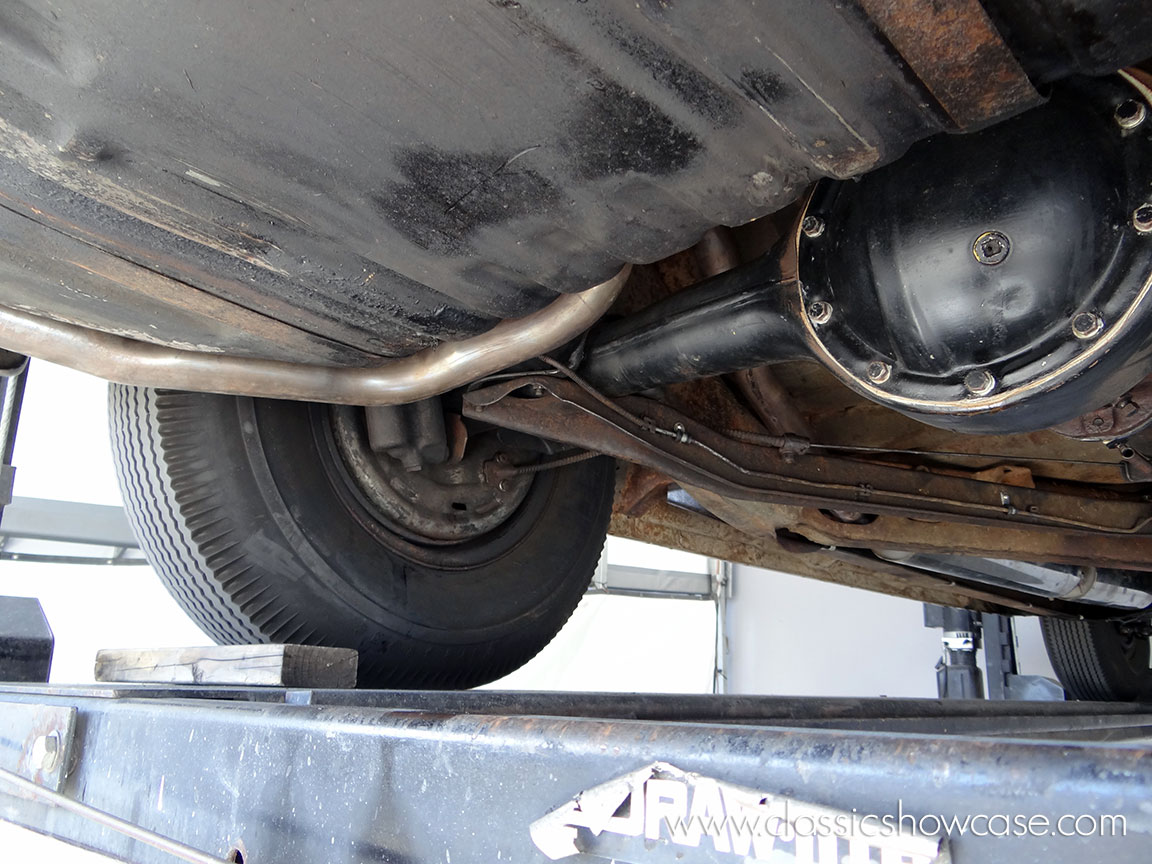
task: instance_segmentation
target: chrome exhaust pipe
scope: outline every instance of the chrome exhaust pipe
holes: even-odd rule
[[[435,396],[555,349],[584,332],[606,312],[623,288],[632,267],[628,264],[612,278],[581,293],[562,295],[548,306],[522,318],[504,321],[485,333],[460,341],[443,343],[406,358],[371,367],[336,367],[220,355],[172,348],[128,338],[0,306],[0,347],[78,370],[121,384],[269,398],[366,406],[406,404]]]
[[[1148,609],[1152,604],[1152,573],[1126,570],[1053,564],[1043,564],[955,555],[876,550],[877,557],[909,567],[981,585],[1012,590],[1045,598],[1129,610]]]

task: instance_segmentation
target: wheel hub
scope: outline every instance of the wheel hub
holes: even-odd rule
[[[494,436],[483,436],[470,442],[461,461],[434,465],[423,465],[419,470],[409,471],[397,460],[373,451],[369,445],[363,410],[340,406],[333,410],[333,426],[337,448],[356,486],[377,518],[391,530],[415,542],[442,544],[464,542],[481,536],[496,529],[513,514],[524,500],[532,483],[531,475],[509,476],[498,484],[486,482],[484,465],[498,456],[500,445]]]

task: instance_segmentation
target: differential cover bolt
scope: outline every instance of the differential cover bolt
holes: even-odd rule
[[[1133,216],[1133,224],[1137,231],[1141,233],[1152,233],[1152,204],[1144,204],[1135,209]]]
[[[825,301],[814,301],[809,305],[807,310],[809,319],[813,324],[819,325],[826,324],[832,317],[833,308],[831,304]]]
[[[980,235],[973,244],[973,255],[979,263],[990,266],[994,266],[1000,264],[1008,257],[1011,250],[1011,244],[1009,238],[1003,233],[996,231],[989,231]]]
[[[1104,328],[1104,322],[1101,317],[1093,313],[1083,312],[1075,316],[1072,323],[1072,330],[1073,334],[1077,339],[1086,340],[1094,338],[1102,332]]]
[[[1147,115],[1147,109],[1143,102],[1132,99],[1127,99],[1119,104],[1115,110],[1114,119],[1122,130],[1131,130],[1142,124]]]
[[[995,388],[997,384],[995,376],[985,370],[973,370],[965,375],[964,381],[964,385],[967,391],[975,396],[983,396],[992,392]]]
[[[866,372],[868,379],[875,384],[882,384],[889,380],[891,376],[892,368],[888,363],[880,361],[874,361],[869,364]]]
[[[825,223],[823,219],[817,216],[811,215],[804,217],[801,224],[801,230],[808,238],[816,238],[822,235],[825,230]]]

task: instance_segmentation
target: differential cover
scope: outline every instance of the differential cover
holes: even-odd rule
[[[845,382],[865,395],[934,425],[974,432],[1007,432],[1047,427],[1104,403],[1145,376],[1150,369],[1152,260],[1152,212],[1152,119],[1132,126],[1133,105],[1146,105],[1149,91],[1133,79],[1078,82],[1055,93],[1048,104],[982,133],[938,137],[915,147],[906,158],[855,183],[830,184],[818,190],[808,207],[807,234],[801,238],[800,272],[809,346]]]

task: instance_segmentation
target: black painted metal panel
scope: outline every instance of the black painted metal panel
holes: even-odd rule
[[[166,277],[176,294],[202,292],[304,330],[299,344],[268,352],[345,364],[410,353],[437,341],[474,334],[609,277],[624,261],[649,262],[691,245],[709,226],[739,224],[782,207],[819,176],[851,177],[897,158],[910,144],[944,128],[944,114],[858,5],[832,0],[665,2],[462,0],[386,3],[369,0],[155,3],[138,0],[21,0],[0,5],[0,206],[51,233],[58,233]],[[134,312],[118,291],[84,300],[93,282],[64,252],[57,264],[24,268],[18,295],[3,298],[104,328],[124,327],[172,343],[212,343],[212,327],[184,303],[168,320],[154,297]],[[1021,40],[1031,63],[1049,73],[1075,71],[1076,59],[1051,63],[1048,54],[1070,51],[1068,29],[1049,39]],[[250,354],[284,340],[224,320],[214,340],[228,351]],[[1137,22],[1095,65],[1152,45],[1151,24]],[[25,266],[18,247],[0,247],[8,273]]]
[[[0,596],[0,681],[11,682],[46,682],[49,677],[54,647],[54,636],[38,600],[34,598]]]
[[[898,156],[910,143],[941,128],[923,90],[859,10],[826,0],[749,3],[479,2],[209,2],[157,4],[134,0],[29,0],[0,7],[0,207],[184,284],[365,352],[403,355],[440,339],[464,336],[541,307],[561,292],[581,290],[613,274],[624,261],[651,261],[688,246],[713,224],[737,224],[780,208],[818,176],[852,176]],[[59,303],[59,272],[45,273],[43,284],[22,286],[32,306],[53,311]],[[71,294],[69,317],[109,327],[108,306]],[[156,338],[188,342],[186,312]],[[337,363],[356,359],[318,340],[314,354]]]

